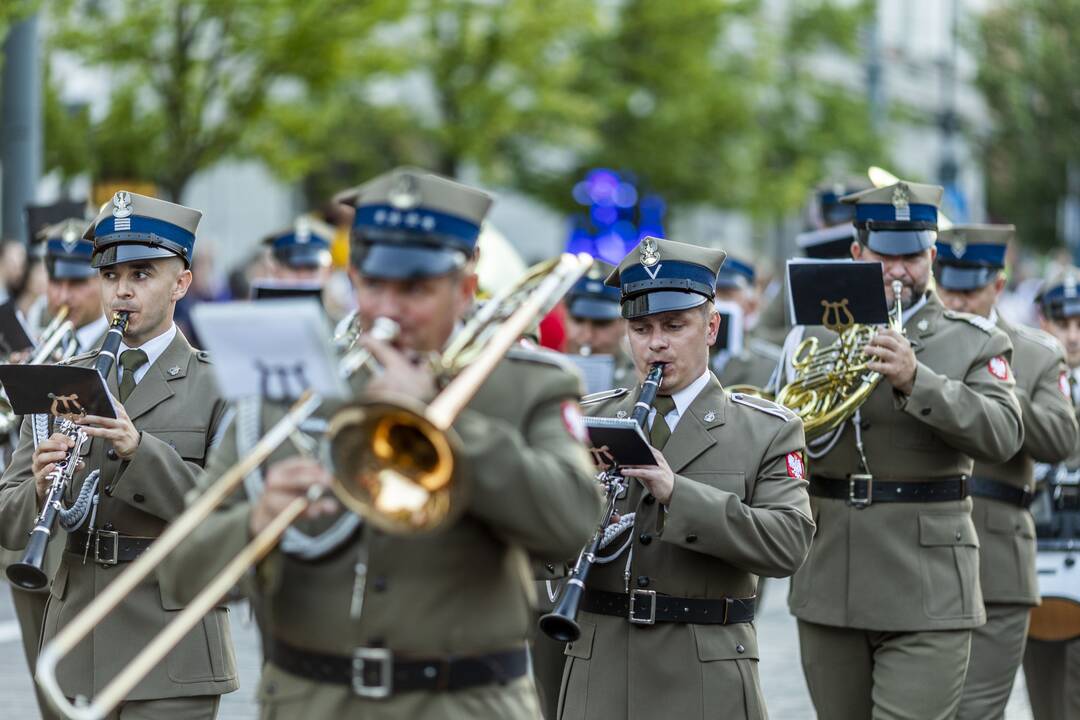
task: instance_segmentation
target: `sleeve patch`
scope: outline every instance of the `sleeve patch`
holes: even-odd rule
[[[580,442],[584,443],[588,443],[588,436],[582,413],[577,403],[570,401],[563,401],[561,408],[561,412],[563,423],[570,435]]]
[[[1009,366],[1007,360],[1002,356],[995,356],[988,361],[988,369],[991,375],[1000,380],[1004,381],[1009,379],[1010,375]]]
[[[789,477],[800,480],[805,479],[805,467],[801,453],[798,451],[787,453],[786,460],[787,470]]]
[[[1065,397],[1071,400],[1071,391],[1067,373],[1063,371],[1060,375],[1059,380],[1059,387]]]

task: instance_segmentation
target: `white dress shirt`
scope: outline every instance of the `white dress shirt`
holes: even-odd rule
[[[710,370],[707,366],[704,373],[692,383],[671,395],[675,405],[675,409],[665,415],[665,422],[673,434],[679,420],[699,394],[708,384],[710,377]],[[649,420],[650,429],[656,413],[655,408],[650,411]]]
[[[120,365],[119,360],[124,351],[131,349],[140,349],[147,354],[148,361],[134,371],[134,380],[137,385],[141,381],[150,368],[169,346],[177,334],[176,324],[171,324],[167,330],[158,336],[146,342],[138,348],[132,348],[121,342],[116,362],[118,384],[122,379],[124,371]]]
[[[98,319],[79,328],[75,331],[75,335],[78,347],[77,352],[82,353],[92,349],[95,343],[105,334],[109,327],[109,320],[102,314]]]

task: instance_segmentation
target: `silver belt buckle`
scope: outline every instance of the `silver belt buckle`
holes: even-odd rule
[[[373,699],[385,699],[392,694],[393,660],[392,652],[386,648],[374,648],[362,647],[354,650],[353,659],[352,689],[355,694],[362,697]],[[379,679],[377,684],[367,684],[364,671],[373,665],[378,668]]]
[[[648,625],[654,625],[656,614],[656,591],[652,590],[634,589],[631,593],[630,597],[628,619],[631,624]],[[649,604],[648,618],[641,618],[636,615],[637,602],[639,597],[647,597]]]
[[[873,483],[873,476],[869,474],[850,474],[848,480],[848,500],[850,505],[859,509],[862,509],[872,504]],[[855,490],[857,481],[865,481],[866,485],[866,493],[865,497],[856,497]]]
[[[98,530],[94,532],[94,561],[99,564],[106,567],[113,566],[118,563],[119,536],[119,532],[113,531]],[[102,559],[101,555],[102,539],[103,536],[107,536],[111,543],[112,554],[110,559]]]

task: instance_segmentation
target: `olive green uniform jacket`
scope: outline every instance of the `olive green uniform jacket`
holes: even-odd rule
[[[136,386],[124,406],[142,438],[131,460],[119,461],[105,442],[93,438],[83,447],[85,468],[77,473],[73,488],[68,488],[65,502],[70,505],[90,470],[100,468],[99,504],[94,527],[142,537],[155,537],[184,509],[184,496],[193,486],[226,410],[206,354],[193,350],[180,331]],[[58,680],[66,696],[93,696],[185,605],[151,576],[58,666]],[[220,694],[234,690],[238,685],[227,610],[219,607],[206,617],[126,699],[141,700]],[[45,644],[125,568],[125,564],[103,566],[74,553],[65,553],[52,584],[43,637]],[[31,465],[34,448],[30,418],[24,422],[18,450],[0,485],[0,543],[12,550],[23,546],[38,509]],[[71,363],[93,368],[96,352],[75,358]],[[115,371],[108,378],[109,391],[118,396]]]
[[[1033,461],[1055,463],[1067,459],[1078,443],[1078,430],[1070,395],[1063,349],[1055,338],[1039,330],[1009,324],[999,316],[996,325],[1008,335],[1013,345],[1013,366],[1016,373],[1015,395],[1020,404],[1024,429],[1024,442],[1021,451],[1004,463],[997,464],[975,461],[974,475],[1034,491]],[[980,542],[980,582],[985,603],[1039,604],[1035,559],[1036,546],[1034,521],[1028,509],[986,498],[974,497],[973,517]]]
[[[826,625],[881,631],[916,631],[972,628],[986,622],[979,582],[978,536],[971,518],[972,499],[922,503],[877,503],[860,510],[844,500],[810,496],[817,530],[809,557],[794,578],[788,604],[798,619]],[[914,348],[917,365],[914,387],[910,397],[899,394],[883,379],[862,406],[858,417],[869,470],[878,480],[926,481],[972,474],[973,457],[991,463],[1005,462],[1020,450],[1023,439],[1020,407],[1012,391],[1015,384],[1008,364],[1013,350],[1007,335],[985,319],[946,310],[932,291],[926,303],[906,321],[905,331]],[[833,448],[816,460],[810,446],[810,477],[844,478],[861,471],[853,422],[847,422]],[[835,336],[821,327],[807,332],[828,345]]]
[[[724,387],[729,388],[738,385],[749,385],[756,388],[766,388],[781,357],[781,348],[757,337],[749,337],[741,353],[728,359],[718,374],[718,378]]]
[[[664,508],[635,481],[618,505],[620,513],[636,512],[630,536],[632,552],[628,589],[648,589],[664,595],[693,598],[754,597],[758,575],[781,577],[792,574],[805,559],[813,531],[805,480],[801,477],[804,440],[801,421],[790,412],[767,401],[727,393],[714,376],[682,415],[662,452],[676,475],[671,503]],[[711,625],[660,623],[650,626],[631,624],[626,618],[583,612],[578,616],[583,635],[565,648],[568,661],[563,681],[560,717],[570,720],[681,718],[760,718],[766,715],[757,675],[758,648],[754,624]],[[613,562],[594,566],[588,578],[587,588],[627,593],[626,553]],[[591,416],[629,416],[638,392],[624,392],[613,398],[586,407]],[[629,538],[625,532],[600,554],[609,555]]]
[[[529,557],[572,557],[589,538],[599,521],[601,499],[588,453],[580,440],[579,379],[551,358],[551,353],[515,349],[503,360],[452,426],[461,441],[453,480],[466,488],[463,517],[446,529],[427,536],[395,536],[364,527],[337,550],[319,561],[302,561],[275,549],[243,586],[259,609],[263,635],[311,652],[350,657],[356,647],[385,647],[399,657],[430,658],[474,655],[523,647],[532,630],[534,597]],[[502,686],[490,685],[443,693],[403,692],[382,700],[361,698],[345,685],[322,683],[290,674],[268,661],[258,690],[263,717],[286,718],[539,718],[534,684],[526,676]],[[163,585],[184,598],[209,581],[249,539],[250,499],[242,491],[204,523],[163,568]],[[236,429],[231,425],[221,446],[212,457],[200,484],[209,485],[237,460]],[[266,404],[261,410],[265,430],[285,412],[282,407]],[[268,465],[296,454],[288,444],[271,455]],[[358,586],[355,565],[365,555],[366,581]],[[300,524],[306,533],[315,530],[312,520]],[[354,389],[361,392],[364,379],[355,379]]]

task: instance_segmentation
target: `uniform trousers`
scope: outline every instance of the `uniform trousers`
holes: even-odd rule
[[[193,696],[185,697],[125,702],[107,716],[107,720],[212,720],[216,718],[221,696]]]
[[[801,659],[811,698],[818,716],[822,720],[946,720],[954,717],[960,700],[971,643],[971,630],[884,632],[821,625],[800,620],[798,624]]]
[[[1022,605],[986,603],[987,624],[972,630],[971,656],[957,720],[994,720],[1003,718],[1018,669],[1022,663],[1029,625],[1031,607]]]
[[[1080,639],[1058,642],[1051,642],[1028,639],[1023,665],[1030,702],[1035,720],[1072,720],[1080,717]]]
[[[530,656],[533,676],[545,720],[556,720],[561,681],[566,660],[564,652],[566,643],[554,640],[537,629],[530,643]]]

